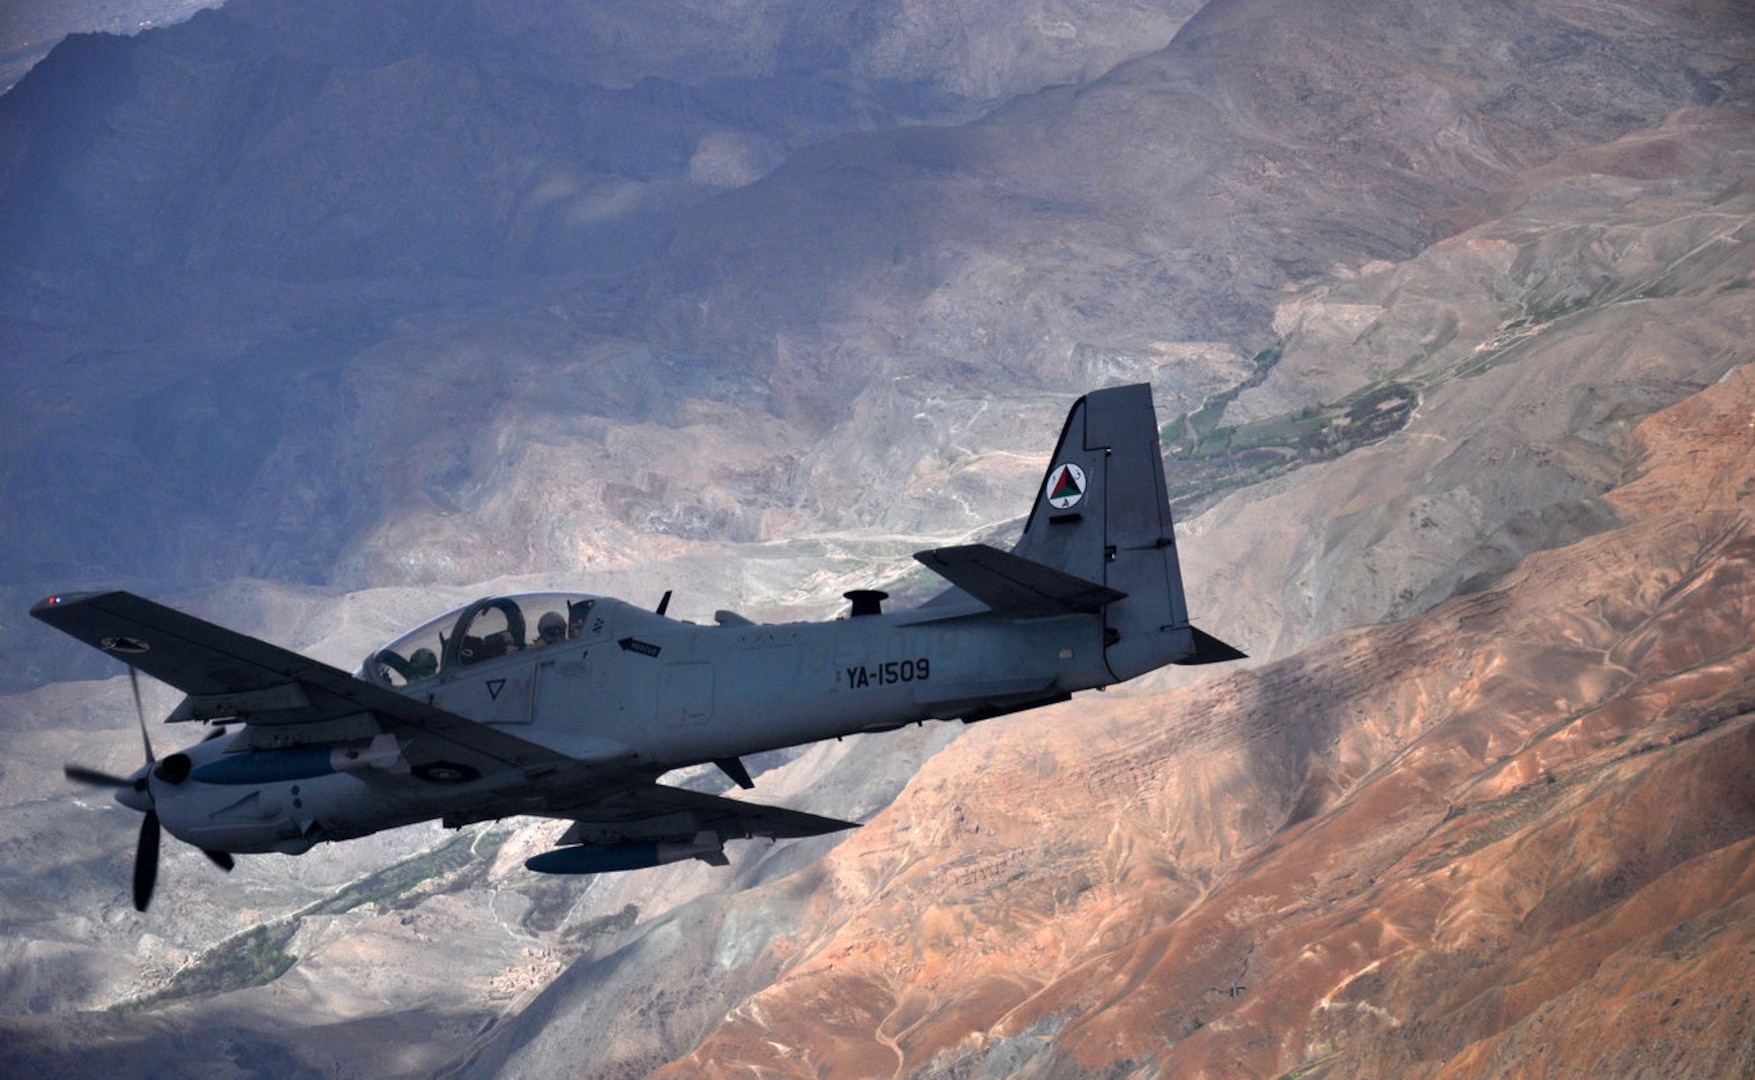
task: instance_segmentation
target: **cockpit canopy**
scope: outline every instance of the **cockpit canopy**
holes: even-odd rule
[[[452,678],[460,669],[524,651],[583,637],[598,597],[574,593],[534,593],[481,599],[427,622],[368,656],[360,676],[381,685],[400,688],[432,680]]]

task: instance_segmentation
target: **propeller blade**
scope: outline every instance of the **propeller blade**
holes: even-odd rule
[[[133,902],[137,911],[144,912],[150,903],[157,874],[161,836],[159,820],[155,810],[148,809],[145,814],[139,838],[133,876]]]
[[[133,664],[128,664],[128,670],[142,738],[146,761],[148,765],[153,764],[156,759],[149,739],[137,671]]]
[[[229,852],[207,849],[201,849],[203,853],[211,862],[222,870],[229,873],[234,868],[235,860]]]
[[[67,779],[79,783],[97,787],[119,788],[132,786],[132,779],[117,776],[98,770],[76,765],[68,764],[63,767],[64,774]]]

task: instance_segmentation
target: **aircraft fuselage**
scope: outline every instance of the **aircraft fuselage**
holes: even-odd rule
[[[655,611],[583,592],[486,597],[420,625],[370,655],[354,675],[123,591],[52,596],[32,608],[32,615],[186,692],[169,722],[214,724],[228,729],[162,760],[155,758],[141,717],[147,764],[125,779],[70,765],[71,780],[117,788],[117,798],[145,815],[135,889],[138,906],[151,894],[160,824],[228,868],[230,852],[302,852],[313,845],[434,818],[452,826],[524,813],[572,820],[557,849],[528,860],[531,869],[565,873],[625,869],[691,857],[722,864],[727,838],[810,836],[852,827],[852,823],[658,783],[670,769],[712,762],[741,787],[753,786],[743,757],[771,750],[931,720],[976,721],[1057,702],[1168,664],[1225,661],[1243,655],[1191,626],[1186,608],[1150,388],[1140,385],[1096,391],[1074,403],[1014,549],[971,544],[920,551],[915,558],[947,581],[948,589],[917,607],[884,612],[881,592],[854,590],[849,616],[829,622],[761,624],[722,610],[708,626],[667,618],[668,593]]]

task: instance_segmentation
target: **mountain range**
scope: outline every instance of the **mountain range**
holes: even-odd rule
[[[1377,2],[698,4],[235,0],[135,37],[69,36],[0,99],[0,355],[11,389],[0,430],[0,688],[0,1057],[16,1075],[1412,1076],[1736,1075],[1754,1070],[1755,745],[1751,745],[1751,506],[1755,16],[1737,2]],[[488,591],[563,586],[769,619],[834,616],[847,587],[919,595],[908,552],[969,537],[1005,543],[1041,479],[1059,416],[1085,389],[1139,379],[1154,385],[1193,616],[1258,659],[1236,671],[1159,677],[995,723],[853,739],[755,761],[759,799],[868,822],[853,835],[741,851],[728,871],[690,864],[575,882],[524,872],[554,823],[409,830],[294,858],[252,857],[223,879],[193,851],[168,851],[157,902],[138,918],[125,898],[131,814],[62,784],[60,762],[127,771],[140,753],[125,678],[23,616],[50,589],[124,585],[347,668],[405,625]]]

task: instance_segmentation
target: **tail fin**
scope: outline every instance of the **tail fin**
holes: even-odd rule
[[[1243,658],[1243,653],[1189,625],[1163,469],[1159,434],[1149,384],[1136,384],[1097,391],[1082,397],[1071,409],[1047,473],[1014,554],[1127,595],[1104,606],[1107,667],[1120,681],[1169,663],[1196,664]]]

